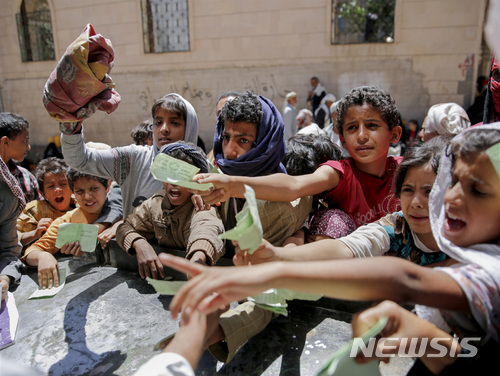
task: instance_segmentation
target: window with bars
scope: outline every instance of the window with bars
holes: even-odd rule
[[[23,0],[20,7],[20,11],[16,16],[17,27],[20,47],[22,60],[24,62],[51,60],[55,59],[54,43],[52,29],[50,9],[46,0],[30,1]]]
[[[142,9],[144,49],[145,53],[154,53],[169,52],[190,51],[188,12],[188,0],[141,0]]]
[[[331,44],[379,43],[390,43],[394,41],[394,22],[395,6],[396,0],[332,0],[332,21]]]

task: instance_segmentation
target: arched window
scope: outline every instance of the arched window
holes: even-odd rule
[[[331,44],[372,43],[390,43],[394,41],[394,17],[396,0],[332,0],[332,21]]]
[[[17,27],[22,60],[23,62],[51,60],[55,60],[54,43],[52,28],[50,11],[47,0],[22,0],[20,7],[20,12],[16,15]]]
[[[141,0],[143,28],[144,51],[147,53],[186,51],[190,51],[189,34],[188,9],[187,0]]]

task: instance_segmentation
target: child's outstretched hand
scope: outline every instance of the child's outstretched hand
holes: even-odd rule
[[[267,240],[263,239],[261,245],[251,254],[246,251],[248,250],[241,250],[237,242],[233,240],[233,244],[235,245],[235,256],[233,257],[233,261],[234,265],[238,266],[247,265],[254,265],[272,261],[276,261],[280,258],[277,257],[276,247],[271,244]]]
[[[268,264],[251,267],[210,267],[188,261],[183,258],[161,253],[159,257],[163,264],[193,277],[177,292],[172,300],[170,306],[172,318],[176,318],[182,306],[183,308],[183,320],[188,320],[191,313],[196,309],[206,314],[222,309],[231,302],[240,300],[257,294],[268,289],[266,277],[271,274],[273,265]]]
[[[192,194],[191,199],[196,211],[198,212],[199,211],[208,210],[212,207],[211,206],[210,204],[205,202],[201,196],[197,194]]]
[[[193,177],[193,181],[197,181],[199,183],[212,183],[214,187],[204,191],[198,190],[191,190],[189,191],[195,194],[199,194],[203,198],[204,202],[209,204],[214,205],[218,204],[227,200],[231,197],[229,189],[230,176],[216,173],[210,173],[208,174],[198,174]]]
[[[121,221],[118,221],[110,227],[105,229],[99,233],[97,238],[100,245],[102,249],[106,248],[110,240],[115,237],[118,226],[122,223],[123,223],[123,220],[119,220]]]
[[[70,254],[76,256],[81,256],[85,253],[81,250],[80,244],[77,240],[76,242],[67,243],[62,246],[60,250],[61,253],[66,254]]]
[[[51,253],[47,252],[40,252],[38,259],[38,280],[39,284],[43,289],[55,287],[59,287],[59,276],[58,265],[57,261]]]
[[[147,277],[155,279],[162,279],[165,277],[163,265],[160,261],[155,251],[151,245],[144,239],[138,239],[132,244],[136,252],[139,270],[140,275],[143,279]]]
[[[398,354],[402,345],[405,351],[407,343],[413,342],[416,338],[418,342],[418,349],[422,346],[426,346],[424,357],[430,354],[435,354],[440,351],[427,346],[427,339],[438,338],[443,340],[439,343],[449,348],[455,347],[454,355],[461,351],[456,351],[459,344],[452,336],[438,328],[433,324],[425,320],[420,318],[406,309],[391,301],[385,301],[375,306],[355,315],[352,321],[353,337],[359,337],[377,323],[380,318],[384,316],[388,318],[387,323],[379,335],[382,339],[377,342],[376,346],[377,350],[374,354],[383,354],[386,356],[366,358],[361,351],[356,358],[356,362],[365,363],[375,359],[381,360],[388,363],[392,354]],[[428,367],[439,367],[450,361],[433,357],[432,359],[440,360],[434,364],[428,364],[424,361]],[[421,343],[422,339],[425,339],[426,343]]]

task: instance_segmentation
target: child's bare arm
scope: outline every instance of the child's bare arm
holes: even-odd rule
[[[354,300],[376,300],[389,299],[398,302],[412,302],[457,311],[468,311],[469,307],[464,293],[454,279],[444,272],[415,265],[409,261],[391,257],[379,257],[367,259],[319,261],[311,262],[277,262],[245,267],[207,268],[187,262],[183,259],[165,255],[161,260],[167,265],[185,273],[197,276],[181,289],[172,301],[171,310],[174,316],[183,305],[194,309],[198,308],[208,312],[224,304],[251,296],[271,288],[284,288],[311,293],[318,293],[334,298]],[[216,290],[217,294],[212,295]]]
[[[54,256],[49,252],[39,250],[35,249],[28,253],[25,259],[26,264],[30,266],[38,266],[38,277],[39,285],[43,288],[52,288],[53,286],[57,287],[59,286],[58,263]]]
[[[259,264],[272,261],[307,261],[322,260],[345,259],[353,258],[354,256],[351,250],[342,242],[336,239],[327,239],[316,242],[290,247],[278,247],[274,246],[264,239],[262,244],[252,255],[236,246],[235,250],[236,254],[233,260],[235,265]]]
[[[214,184],[215,189],[206,191],[195,191],[203,197],[205,201],[213,204],[226,200],[230,197],[244,197],[244,184],[249,185],[254,189],[257,199],[272,201],[292,201],[300,197],[318,194],[329,191],[337,187],[339,180],[338,172],[329,166],[321,166],[314,173],[306,175],[294,176],[283,174],[274,174],[265,176],[257,177],[230,176],[222,174],[202,174],[195,176],[194,180],[196,180],[200,183],[210,183]]]

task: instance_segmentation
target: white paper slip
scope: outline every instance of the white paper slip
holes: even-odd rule
[[[28,299],[50,298],[54,296],[64,287],[66,279],[66,269],[62,268],[60,269],[59,270],[59,286],[57,287],[53,287],[49,289],[43,289],[40,287],[36,290],[34,292]]]

